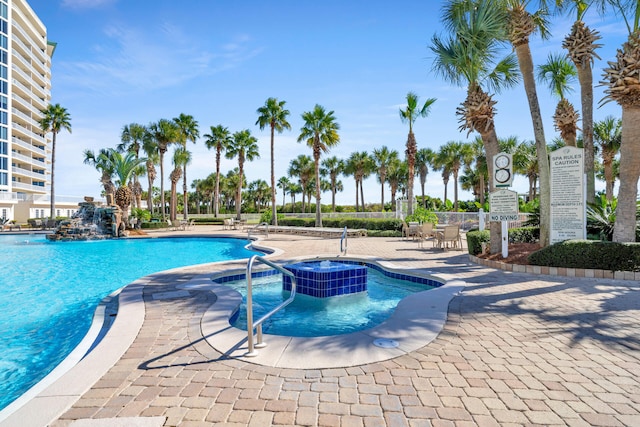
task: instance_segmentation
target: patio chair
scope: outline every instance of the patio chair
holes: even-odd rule
[[[446,250],[450,242],[453,248],[459,248],[459,250],[462,250],[462,241],[460,231],[460,227],[457,225],[452,225],[448,226],[445,226],[444,229],[436,234],[437,242],[438,247]]]
[[[423,242],[428,239],[434,239],[435,236],[434,231],[434,224],[429,222],[424,222],[426,223],[423,223],[419,231],[419,239],[420,247],[423,247]],[[433,243],[435,247],[435,239]]]

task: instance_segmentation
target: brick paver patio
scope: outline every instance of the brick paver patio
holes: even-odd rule
[[[422,269],[446,279],[458,278],[468,282],[465,291],[450,302],[448,320],[437,339],[419,350],[388,361],[343,368],[309,370],[260,366],[243,360],[226,360],[205,342],[198,324],[204,312],[217,298],[212,292],[191,290],[187,297],[155,300],[151,295],[176,290],[175,286],[204,271],[195,267],[163,276],[158,274],[144,289],[146,318],[136,340],[116,365],[51,426],[85,425],[76,420],[139,417],[163,421],[165,426],[258,426],[281,425],[312,426],[519,426],[523,425],[616,426],[640,426],[640,284],[633,281],[542,276],[503,272],[469,263],[467,252],[419,249],[416,242],[394,238],[350,238],[348,254],[373,256],[410,269]],[[296,236],[272,236],[263,243],[283,251],[272,258],[282,260],[305,255],[338,254],[339,241]],[[229,267],[217,264],[211,271]],[[198,226],[191,234],[203,232]],[[229,263],[238,268],[245,263]]]

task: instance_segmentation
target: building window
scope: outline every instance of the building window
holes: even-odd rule
[[[8,124],[8,115],[6,111],[0,111],[0,123],[4,124]],[[2,83],[4,83],[3,81]]]
[[[61,216],[60,212],[61,212],[58,208],[56,211],[56,216],[59,217]]]
[[[0,108],[3,109],[7,110],[8,108],[8,106],[7,97],[3,95],[0,95]]]
[[[3,140],[7,140],[8,136],[8,134],[7,127],[1,126],[0,127],[0,139]]]
[[[0,170],[4,170],[7,171],[8,169],[8,158],[6,157],[0,157]]]
[[[7,209],[2,209],[2,218],[5,218],[6,220],[7,216]]]
[[[7,155],[8,153],[8,143],[5,141],[0,141],[0,155]]]
[[[43,219],[45,217],[44,210],[45,209],[41,209],[40,211],[40,215]]]
[[[1,3],[0,4],[0,16],[3,18],[8,19],[8,10],[7,5],[3,2]]]
[[[4,172],[0,172],[0,185],[8,185],[8,174]]]

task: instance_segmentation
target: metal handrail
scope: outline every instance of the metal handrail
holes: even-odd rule
[[[262,323],[283,308],[293,302],[296,292],[296,280],[293,273],[274,263],[258,255],[254,255],[249,259],[246,270],[247,286],[247,300],[246,304],[247,314],[248,344],[248,351],[245,356],[250,357],[257,356],[258,352],[254,349],[267,346],[262,340]],[[284,301],[273,309],[254,322],[253,323],[252,278],[252,272],[254,261],[259,261],[277,270],[291,278],[291,293],[288,299]],[[256,329],[257,337],[257,341],[254,346],[253,338],[253,330]]]
[[[346,255],[347,253],[347,228],[345,225],[340,241],[340,250],[341,254]],[[343,240],[344,242],[344,248],[343,245]]]
[[[261,222],[261,223],[251,228],[247,231],[247,238],[250,238],[253,230],[257,230],[259,227],[264,225],[265,227],[265,231],[267,239],[269,236],[269,224],[266,222]]]

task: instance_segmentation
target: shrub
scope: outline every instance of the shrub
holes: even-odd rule
[[[438,223],[438,218],[435,213],[424,208],[418,205],[412,215],[408,215],[405,219],[406,222],[417,222],[422,223],[429,222],[435,225]]]
[[[528,259],[530,264],[543,266],[577,268],[598,269],[614,271],[640,271],[640,244],[634,243],[622,243],[602,241],[580,240],[568,240],[544,248],[529,255]]]
[[[346,227],[350,229],[360,229],[386,231],[396,231],[400,232],[402,228],[402,221],[398,219],[363,218],[355,218],[344,217],[340,218],[329,218],[323,219],[323,227],[340,228]],[[277,224],[285,226],[310,227],[315,227],[315,218],[297,218],[287,217],[280,219],[280,216]]]
[[[538,227],[522,227],[520,228],[514,228],[508,230],[509,238],[509,243],[535,243],[539,241],[540,231]]]
[[[160,221],[158,222],[145,222],[141,223],[141,228],[144,229],[158,229],[167,228],[168,224],[165,222]]]
[[[482,243],[489,244],[490,240],[490,234],[489,230],[485,230],[481,231],[477,230],[467,232],[466,236],[469,254],[473,255],[477,255],[482,253]]]

